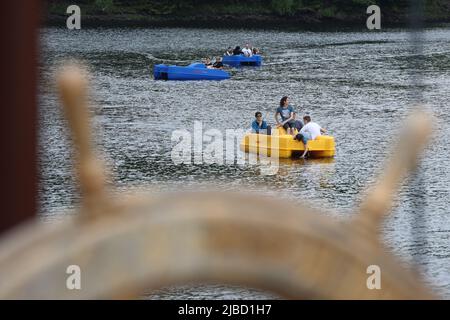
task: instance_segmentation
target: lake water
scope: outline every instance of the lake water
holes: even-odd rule
[[[123,191],[128,186],[144,185],[162,190],[196,187],[210,183],[222,189],[232,190],[242,187],[269,193],[288,200],[305,200],[315,207],[333,209],[338,217],[347,217],[359,201],[366,186],[374,181],[390,151],[401,123],[413,108],[415,93],[420,92],[429,109],[434,112],[436,134],[426,151],[417,174],[403,184],[394,210],[384,227],[384,239],[391,248],[407,262],[414,261],[441,295],[450,299],[450,161],[450,28],[428,29],[424,35],[423,56],[413,55],[409,34],[403,30],[391,30],[380,32],[299,32],[196,29],[133,29],[127,28],[67,30],[63,28],[48,28],[41,31],[42,44],[40,94],[40,214],[44,220],[59,219],[80,201],[72,174],[71,148],[54,89],[52,76],[57,64],[67,58],[81,59],[90,66],[93,77],[94,123],[97,142],[113,171],[116,184]],[[298,160],[281,162],[279,172],[274,176],[262,175],[256,165],[174,165],[171,157],[173,129],[193,130],[195,121],[202,121],[204,129],[217,129],[224,133],[226,129],[248,128],[257,109],[273,124],[274,111],[283,95],[289,96],[292,104],[300,115],[308,114],[335,137],[337,144],[336,157],[331,161]],[[207,56],[221,55],[228,46],[242,45],[248,42],[261,49],[265,66],[253,69],[231,70],[232,79],[220,82],[175,82],[153,81],[152,66],[161,62],[184,65]],[[271,293],[220,285],[170,287],[145,296],[149,298],[185,298],[189,299],[218,298],[239,299],[272,297]],[[412,74],[420,75],[420,83],[412,82]]]

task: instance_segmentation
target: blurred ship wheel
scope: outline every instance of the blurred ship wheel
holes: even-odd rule
[[[20,226],[6,234],[0,241],[0,272],[3,278],[0,284],[0,298],[62,299],[95,298],[134,298],[144,291],[175,284],[198,282],[211,282],[244,285],[271,291],[287,298],[316,299],[425,299],[434,297],[430,289],[425,286],[417,273],[401,264],[380,242],[378,232],[384,216],[389,212],[397,186],[408,172],[414,169],[418,155],[423,148],[430,134],[430,116],[419,112],[409,119],[397,147],[378,182],[368,192],[353,219],[346,222],[335,221],[323,213],[301,206],[253,195],[208,192],[172,193],[157,197],[136,195],[133,199],[111,198],[105,185],[105,172],[92,147],[87,109],[87,72],[75,65],[64,67],[58,78],[61,96],[78,151],[78,173],[83,194],[83,205],[78,216],[52,224],[45,224],[37,220]],[[81,272],[81,290],[68,290],[66,284],[68,276],[66,270],[69,265],[79,265]],[[381,273],[381,289],[368,289],[368,266],[379,266]]]

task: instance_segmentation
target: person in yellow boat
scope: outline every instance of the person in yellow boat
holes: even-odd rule
[[[307,115],[303,117],[304,122],[304,126],[302,127],[300,131],[294,138],[295,139],[303,142],[305,146],[305,150],[302,156],[300,157],[305,157],[308,151],[307,141],[311,140],[315,139],[326,132],[326,130],[316,123],[312,121],[310,116]]]
[[[271,135],[271,126],[269,125],[267,125],[266,121],[264,121],[262,117],[262,113],[258,111],[258,112],[255,113],[255,119],[252,123],[252,132],[260,134],[258,133],[264,134]]]
[[[280,102],[280,106],[276,109],[275,118],[277,125],[277,127],[282,127],[286,130],[287,134],[293,135],[294,137],[295,121],[295,112],[293,107],[289,105],[289,97],[285,96],[281,98]],[[281,123],[279,120],[278,115],[280,115],[281,119]]]

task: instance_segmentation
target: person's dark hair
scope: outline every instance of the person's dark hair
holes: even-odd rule
[[[262,117],[262,113],[258,111],[258,112],[255,113],[255,118],[259,116],[257,115],[261,115]]]
[[[311,122],[311,117],[308,115],[307,115],[303,117],[303,120],[306,122]]]
[[[289,97],[285,96],[281,98],[280,103],[280,107],[283,107],[285,103],[288,98]]]

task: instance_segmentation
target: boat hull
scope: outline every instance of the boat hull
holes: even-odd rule
[[[204,80],[213,80],[217,81],[229,79],[230,75],[226,71],[218,69],[212,69],[206,68],[203,64],[194,64],[185,67],[181,66],[176,66],[160,64],[161,65],[155,65],[153,71],[155,80],[172,80],[181,81]]]
[[[233,67],[250,66],[261,66],[263,58],[259,55],[254,55],[250,57],[246,57],[243,55],[233,55],[231,56],[224,56],[222,60],[223,64],[225,64]]]
[[[293,137],[280,130],[274,130],[273,134],[270,136],[262,134],[250,133],[244,136],[240,144],[240,149],[245,152],[268,156],[276,156],[278,152],[278,158],[290,158],[296,155],[301,155],[305,149],[304,143],[293,139]],[[335,141],[333,137],[323,135],[307,142],[310,158],[330,158],[335,156]]]

